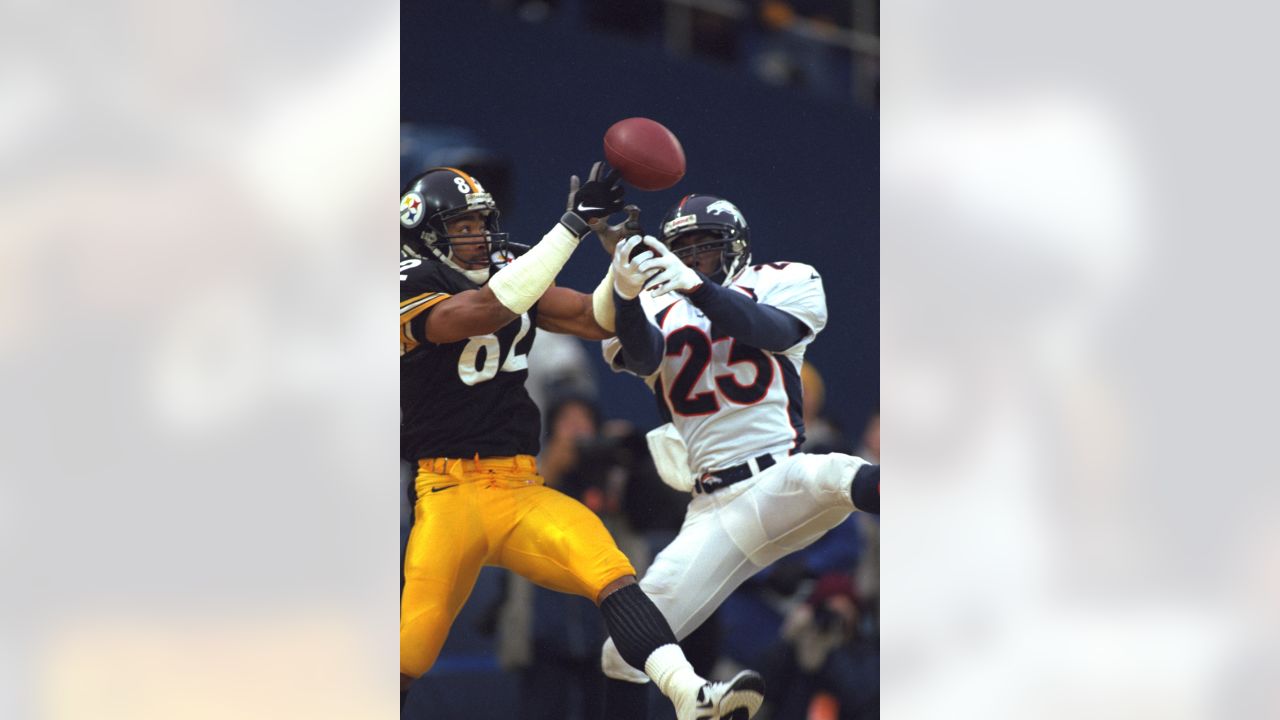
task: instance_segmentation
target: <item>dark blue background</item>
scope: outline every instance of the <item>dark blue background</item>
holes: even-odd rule
[[[827,414],[855,435],[879,401],[878,116],[872,111],[804,95],[800,90],[766,87],[735,69],[674,58],[650,45],[579,31],[567,23],[532,25],[492,11],[479,2],[403,4],[401,10],[401,120],[467,128],[512,162],[515,197],[498,197],[505,227],[516,242],[535,243],[563,212],[569,174],[584,175],[594,160],[602,159],[602,134],[615,120],[641,115],[661,121],[681,139],[689,163],[686,177],[672,190],[651,193],[629,190],[628,200],[642,206],[646,230],[653,233],[662,214],[686,192],[722,195],[739,206],[750,223],[754,261],[792,260],[814,264],[824,277],[831,321],[806,355],[823,374],[827,387]],[[658,423],[651,396],[640,382],[608,372],[593,345],[606,417],[624,417],[647,428]],[[559,284],[590,293],[604,272],[608,258],[590,239],[559,276]]]

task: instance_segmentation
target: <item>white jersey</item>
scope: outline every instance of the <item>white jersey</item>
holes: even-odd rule
[[[646,291],[639,296],[647,317],[659,327],[664,337],[666,352],[658,371],[646,380],[667,409],[689,452],[689,467],[698,474],[731,467],[763,454],[787,454],[803,443],[802,403],[800,373],[805,349],[827,322],[825,295],[819,274],[807,264],[778,262],[747,267],[727,287],[800,319],[810,330],[798,343],[780,354],[753,348],[722,333],[697,307],[675,292],[653,300]],[[618,371],[621,342],[613,337],[603,342],[604,357]]]

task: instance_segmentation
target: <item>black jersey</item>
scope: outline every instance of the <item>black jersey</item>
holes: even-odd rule
[[[436,261],[402,257],[400,270],[401,398],[401,457],[411,461],[434,457],[466,458],[511,456],[521,454],[535,455],[539,452],[540,412],[525,389],[527,355],[535,336],[536,307],[495,332],[448,344],[433,344],[425,338],[425,320],[430,309],[452,295],[479,287],[460,273]]]

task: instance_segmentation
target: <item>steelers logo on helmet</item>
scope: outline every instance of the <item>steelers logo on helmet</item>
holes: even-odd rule
[[[499,269],[511,263],[517,256],[507,248],[502,248],[493,251],[490,256],[490,262],[495,268]]]
[[[402,226],[406,228],[413,228],[418,226],[421,222],[424,215],[423,206],[423,199],[421,195],[415,192],[409,192],[402,196],[400,211],[400,221]]]

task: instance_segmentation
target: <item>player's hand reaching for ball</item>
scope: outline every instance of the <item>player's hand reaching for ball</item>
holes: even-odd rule
[[[635,299],[644,287],[647,275],[640,270],[640,266],[655,257],[654,251],[645,248],[640,244],[646,239],[656,241],[652,238],[643,238],[638,234],[618,243],[614,251],[613,262],[614,289],[620,297],[629,300]],[[634,253],[637,249],[642,252]]]
[[[605,218],[623,209],[623,188],[620,183],[620,174],[615,170],[607,170],[608,166],[603,162],[597,162],[593,166],[585,184],[580,185],[576,175],[571,177],[569,210],[584,220],[589,222],[597,218]]]
[[[615,225],[610,226],[605,218],[594,219],[588,222],[590,228],[600,240],[606,252],[612,255],[618,244],[625,238],[635,235],[641,235],[642,231],[639,220],[640,208],[635,205],[627,205],[622,209],[627,213],[627,217],[621,222]]]
[[[652,238],[646,238],[646,243],[654,252],[654,256],[639,265],[639,272],[651,279],[647,284],[653,297],[658,297],[672,291],[676,291],[685,294],[693,292],[703,284],[703,277],[686,265],[664,244]]]

